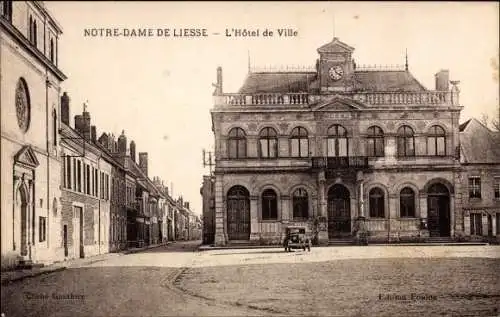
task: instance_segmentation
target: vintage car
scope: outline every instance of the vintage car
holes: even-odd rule
[[[284,241],[284,245],[285,251],[290,251],[293,249],[299,249],[311,251],[312,240],[306,235],[306,231],[305,227],[286,227],[286,235]]]

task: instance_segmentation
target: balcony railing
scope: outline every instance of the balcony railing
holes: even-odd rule
[[[369,167],[368,161],[368,157],[356,156],[350,157],[312,157],[312,169],[333,169],[354,168],[365,168]]]
[[[458,93],[451,91],[424,91],[422,92],[369,92],[341,93],[342,96],[348,98],[370,105],[458,105]],[[304,105],[312,103],[318,100],[319,96],[306,93],[275,93],[253,94],[243,94],[227,93],[216,97],[215,101],[216,105],[233,105],[237,106],[242,105]]]

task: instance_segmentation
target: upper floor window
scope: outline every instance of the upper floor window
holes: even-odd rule
[[[278,143],[276,131],[273,128],[267,127],[260,132],[259,145],[260,143],[260,157],[265,158],[277,158],[277,147]]]
[[[54,42],[53,38],[51,38],[50,43],[49,54],[50,56],[50,60],[53,64],[55,61],[55,57]]]
[[[36,46],[37,44],[37,24],[36,19],[33,18],[31,14],[30,16],[29,21],[29,32],[28,37],[29,35],[29,41]]]
[[[292,130],[290,140],[290,153],[292,157],[309,157],[309,149],[308,134],[306,129],[302,127],[297,127]]]
[[[397,138],[397,150],[398,156],[415,156],[415,146],[414,133],[412,128],[408,126],[403,126],[398,129]]]
[[[348,147],[347,130],[340,125],[333,125],[327,130],[328,135],[327,142],[327,156],[332,157],[346,157],[348,154]]]
[[[400,217],[415,217],[415,195],[414,191],[410,188],[406,187],[401,190],[400,195]]]
[[[500,176],[498,177],[494,177],[494,198],[498,200],[500,199]]]
[[[383,191],[379,188],[374,188],[370,190],[369,195],[369,208],[370,218],[382,218],[385,216],[384,207],[384,195]]]
[[[58,133],[57,128],[57,114],[55,109],[54,108],[52,113],[53,137],[53,145],[56,146],[57,144],[57,137]]]
[[[445,145],[445,133],[444,129],[439,126],[432,126],[429,132],[427,139],[427,149],[428,155],[435,156],[443,156],[446,154]]]
[[[11,22],[12,18],[12,1],[10,0],[6,0],[2,1],[1,11],[1,15]]]
[[[262,197],[262,219],[265,220],[273,220],[277,219],[277,196],[274,190],[270,189],[267,189],[263,192]]]
[[[381,128],[377,126],[373,126],[368,128],[367,133],[367,154],[368,156],[377,157],[383,157],[384,155],[384,134]]]
[[[306,190],[302,188],[301,188],[294,190],[292,202],[293,200],[293,218],[307,218],[308,216],[308,194]]]
[[[480,177],[469,177],[469,198],[481,198],[481,181]]]
[[[229,158],[242,158],[246,157],[246,136],[244,131],[240,128],[234,128],[230,130],[228,137]]]

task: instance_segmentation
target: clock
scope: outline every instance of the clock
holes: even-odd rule
[[[328,72],[329,76],[331,79],[336,81],[342,78],[344,72],[343,68],[339,65],[338,65],[330,68]]]

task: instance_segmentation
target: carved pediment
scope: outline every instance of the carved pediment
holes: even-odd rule
[[[313,111],[345,111],[360,110],[364,108],[364,105],[354,100],[343,98],[338,97],[334,97],[334,98],[320,102],[313,107]]]
[[[39,166],[39,162],[34,151],[31,146],[27,145],[26,145],[15,155],[14,159],[15,163],[19,163],[27,166],[33,168],[35,168]]]

